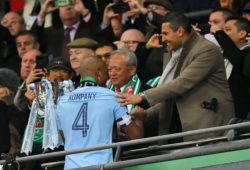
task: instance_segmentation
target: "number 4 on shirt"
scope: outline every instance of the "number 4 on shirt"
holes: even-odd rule
[[[72,130],[82,130],[82,136],[85,137],[87,136],[87,130],[89,129],[89,125],[87,123],[87,109],[88,105],[87,103],[83,103],[80,109],[72,126]]]

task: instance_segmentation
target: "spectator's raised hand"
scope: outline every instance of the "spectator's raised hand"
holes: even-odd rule
[[[110,22],[111,18],[119,16],[119,14],[115,14],[112,8],[113,5],[114,7],[115,3],[111,3],[107,5],[104,10],[103,16],[102,25],[107,26],[111,23]]]
[[[89,12],[89,10],[85,7],[84,3],[80,0],[74,0],[73,5],[74,3],[74,9],[78,12],[83,16],[86,16]]]
[[[137,0],[131,0],[129,3],[130,9],[131,9],[128,13],[134,14],[132,15],[143,13],[141,14],[146,14],[148,12],[146,8],[144,8],[144,6]]]
[[[153,34],[147,43],[146,46],[148,49],[153,48],[161,48],[162,46],[160,43],[159,37],[160,39],[161,37],[161,35],[159,34],[154,34],[154,36]]]
[[[58,9],[58,7],[55,7],[54,4],[54,0],[47,0],[42,4],[41,9],[38,15],[38,17],[42,18],[43,19],[45,18],[46,14],[47,14],[54,11]]]
[[[35,81],[40,79],[45,76],[46,73],[45,72],[43,69],[33,69],[30,73],[26,80],[26,84],[29,84],[35,82]]]
[[[198,23],[194,24],[196,25],[192,25],[192,27],[197,34],[200,34],[201,30],[198,26]]]
[[[25,93],[25,96],[27,99],[30,105],[32,103],[35,98],[36,97],[34,92],[28,89],[27,90]]]
[[[112,43],[115,45],[116,45],[117,49],[127,48],[126,47],[126,46],[124,42],[120,41],[116,41]]]
[[[217,31],[222,30],[219,26],[216,25],[212,25],[210,29],[211,34],[212,33],[216,33]]]

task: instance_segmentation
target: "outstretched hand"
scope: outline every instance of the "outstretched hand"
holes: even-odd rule
[[[115,14],[112,8],[115,4],[116,3],[110,3],[105,7],[103,15],[103,19],[102,24],[108,26],[110,24],[110,20],[115,17],[118,17],[119,15],[120,14]]]
[[[117,101],[120,103],[122,103],[123,107],[124,106],[131,104],[138,104],[143,101],[142,100],[142,99],[140,95],[131,95],[122,93],[118,93],[117,92],[116,97],[118,97],[121,99]]]
[[[88,11],[84,4],[81,0],[74,0],[74,4],[73,2],[74,6],[74,9],[78,12],[82,14],[83,16],[86,15],[87,10]]]

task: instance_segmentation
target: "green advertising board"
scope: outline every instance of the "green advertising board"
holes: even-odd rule
[[[240,150],[228,152],[219,153],[215,154],[200,156],[193,157],[182,159],[153,163],[149,164],[145,164],[121,169],[124,170],[189,170],[198,169],[202,167],[207,167],[217,165],[221,165],[231,163],[235,163],[243,161],[250,160],[250,149],[243,149],[245,150]]]

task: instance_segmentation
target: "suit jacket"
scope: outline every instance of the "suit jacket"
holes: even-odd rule
[[[223,50],[223,54],[230,62],[233,66],[233,68],[230,76],[228,80],[229,84],[234,100],[236,117],[243,119],[246,119],[248,112],[249,114],[250,108],[250,93],[249,95],[250,79],[246,76],[245,76],[243,71],[244,69],[244,64],[248,62],[247,60],[250,56],[250,45],[245,48],[241,50],[236,46],[232,40],[228,37],[224,31],[218,31],[215,33],[215,37],[218,42]]]
[[[157,109],[149,109],[148,114],[157,114],[158,109],[159,115],[159,135],[167,134],[169,131],[169,126],[172,115],[173,102],[175,102],[179,113],[183,131],[186,131],[224,125],[234,116],[233,100],[230,91],[225,72],[223,58],[218,48],[213,44],[198,35],[193,31],[192,31],[187,41],[184,43],[183,48],[175,74],[174,79],[168,83],[159,87],[145,91],[145,95],[148,102]],[[210,100],[215,97],[218,101],[218,109],[215,111],[201,107],[202,102]],[[184,140],[191,140],[217,136],[222,134],[222,132],[215,132],[210,134],[204,134],[195,136],[185,137]],[[170,54],[166,54],[164,57],[164,65],[166,65],[170,58]]]
[[[41,48],[44,53],[48,54],[49,58],[52,54],[52,57],[60,57],[62,56],[62,52],[64,37],[64,29],[62,24],[58,24],[58,25],[47,28],[40,27],[36,25],[33,26],[32,31],[33,31],[39,35],[39,40],[41,44],[42,47]],[[80,24],[76,32],[74,39],[85,37],[88,38],[94,38],[94,32],[92,31],[90,26],[82,20],[81,19]]]
[[[2,101],[0,99],[0,153],[7,153],[9,151],[10,145],[10,134],[8,124],[9,124],[8,113],[7,115],[8,108],[6,104]]]
[[[32,26],[34,24],[29,23],[28,19],[31,15],[32,17],[32,13],[35,7],[35,0],[25,0],[25,3],[23,11],[23,17],[25,21],[25,22],[28,26],[28,28]],[[45,18],[45,20],[44,27],[48,27],[52,26],[52,14],[47,14]],[[46,1],[40,1],[41,6],[42,4],[43,3]],[[37,15],[36,13],[35,15]]]
[[[8,68],[13,70],[19,75],[21,63],[21,59],[19,57],[17,53],[16,46],[16,44],[13,37],[10,34],[7,28],[0,26],[0,68]]]

